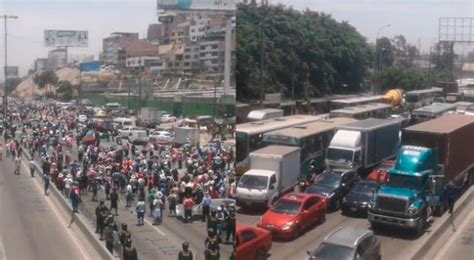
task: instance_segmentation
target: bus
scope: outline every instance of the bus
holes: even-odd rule
[[[429,105],[433,103],[435,98],[442,96],[443,89],[439,88],[429,88],[431,89],[426,89],[411,91],[407,92],[405,96],[405,102],[408,109],[411,110],[423,107]]]
[[[310,123],[299,125],[266,133],[263,136],[263,140],[266,145],[272,144],[279,145],[295,146],[301,148],[300,173],[300,179],[305,179],[311,165],[314,165],[317,171],[320,172],[326,168],[324,162],[326,150],[334,134],[336,127],[357,121],[356,119],[339,117],[341,118],[323,119]]]
[[[416,109],[411,112],[411,124],[416,124],[433,119],[440,117],[446,113],[450,112],[451,111],[455,112],[457,107],[456,104],[446,103],[433,103],[433,104]]]
[[[390,104],[380,103],[372,103],[374,104],[358,105],[360,106],[348,107],[344,108],[330,111],[329,118],[343,117],[347,117],[356,119],[361,120],[366,119],[371,117],[374,118],[380,118],[384,119],[389,117],[391,113],[392,107]]]
[[[303,124],[310,123],[327,117],[327,114],[317,115],[318,116],[310,115],[297,115],[287,116],[271,119],[240,124],[236,125],[236,174],[241,175],[248,169],[249,165],[248,154],[264,146],[263,139],[263,134],[268,132]]]
[[[360,105],[364,105],[372,103],[379,103],[384,101],[384,96],[380,95],[376,95],[378,96],[364,96],[348,98],[338,99],[331,100],[331,110],[341,109],[347,107],[351,107]]]

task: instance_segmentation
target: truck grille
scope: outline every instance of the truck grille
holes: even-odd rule
[[[377,202],[377,208],[384,210],[399,212],[405,212],[406,208],[406,200],[404,199],[393,197],[378,197]]]

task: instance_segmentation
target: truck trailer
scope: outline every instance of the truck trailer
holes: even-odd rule
[[[474,146],[474,117],[463,115],[447,115],[442,117],[421,123],[404,129],[402,135],[401,144],[394,167],[388,170],[388,181],[375,192],[369,205],[368,218],[373,228],[377,228],[383,225],[390,225],[415,230],[420,236],[424,231],[428,218],[434,215],[442,215],[447,208],[447,193],[448,183],[456,187],[460,187],[467,184],[471,185],[473,181],[474,169],[474,154],[471,150]]]

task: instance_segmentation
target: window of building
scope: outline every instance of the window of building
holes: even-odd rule
[[[191,57],[191,55],[185,55],[184,58],[186,59],[190,59]]]
[[[214,64],[218,64],[218,60],[217,59],[213,59],[211,63]]]
[[[212,52],[212,56],[218,56],[218,52]]]
[[[218,49],[218,44],[213,44],[212,47],[212,49]]]
[[[184,66],[189,66],[191,64],[188,62],[184,62]]]

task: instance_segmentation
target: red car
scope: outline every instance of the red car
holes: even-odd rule
[[[275,202],[264,214],[261,218],[261,222],[257,226],[268,230],[272,232],[272,236],[286,239],[291,238],[295,239],[301,235],[304,231],[306,229],[317,223],[323,223],[325,220],[325,216],[327,207],[327,203],[325,198],[316,194],[292,192],[284,196]]]
[[[267,259],[268,252],[272,245],[272,240],[271,233],[267,230],[255,227],[245,226],[237,224],[236,227],[236,259],[239,260]]]
[[[380,184],[384,184],[387,182],[388,178],[387,170],[390,168],[394,167],[395,163],[395,161],[391,160],[387,160],[385,161],[384,161],[369,174],[367,178],[369,180],[376,181],[378,180]]]

